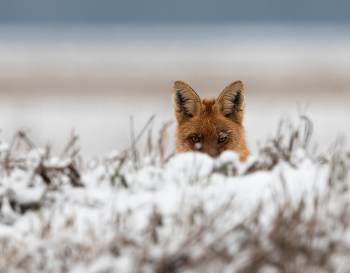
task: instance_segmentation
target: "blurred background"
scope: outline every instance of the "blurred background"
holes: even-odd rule
[[[305,113],[314,121],[314,141],[318,143],[320,153],[324,152],[339,135],[350,136],[350,0],[298,0],[290,1],[268,0],[235,1],[181,0],[174,1],[142,0],[95,1],[91,0],[0,0],[0,120],[1,138],[9,141],[18,128],[30,128],[30,138],[41,148],[48,142],[52,145],[54,153],[62,150],[73,128],[80,137],[79,144],[84,155],[101,156],[114,149],[122,149],[130,145],[130,115],[134,120],[135,134],[139,132],[151,115],[156,114],[154,125],[155,135],[163,123],[173,119],[172,88],[174,80],[186,81],[201,97],[217,97],[228,84],[237,80],[243,81],[246,94],[246,114],[244,123],[250,148],[253,152],[257,152],[257,143],[275,134],[278,121],[283,115],[289,115],[296,121],[299,112]],[[174,123],[170,131],[170,148],[173,147]]]

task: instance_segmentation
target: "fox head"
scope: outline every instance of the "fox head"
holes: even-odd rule
[[[174,84],[173,96],[174,106],[174,111],[177,122],[177,127],[175,135],[177,151],[178,153],[190,151],[200,151],[214,157],[227,150],[232,150],[239,154],[241,161],[245,161],[249,153],[245,138],[245,132],[242,124],[243,120],[245,103],[245,95],[242,82],[238,81],[232,83],[224,89],[217,99],[201,99],[191,87],[182,81],[176,81]]]

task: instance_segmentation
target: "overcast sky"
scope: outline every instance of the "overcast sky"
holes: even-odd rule
[[[9,22],[45,22],[78,22],[101,23],[133,23],[137,24],[150,23],[218,23],[241,22],[299,22],[350,23],[350,0],[230,0],[115,0],[0,0],[0,22],[4,23]]]

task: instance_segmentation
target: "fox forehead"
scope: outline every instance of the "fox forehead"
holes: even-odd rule
[[[234,125],[228,124],[224,121],[219,118],[215,117],[209,117],[204,119],[199,117],[200,118],[193,118],[193,120],[182,126],[180,126],[184,134],[188,136],[193,135],[193,136],[204,137],[216,136],[221,137],[228,136],[232,135],[233,131],[235,130]]]
[[[208,116],[215,114],[215,113],[217,109],[216,105],[217,99],[213,98],[214,99],[201,99],[201,108],[200,110],[202,115],[210,115]]]
[[[222,137],[231,135],[234,128],[234,124],[221,116],[216,106],[216,99],[201,99],[201,108],[199,114],[182,126],[183,132],[187,135],[195,135],[199,137]]]

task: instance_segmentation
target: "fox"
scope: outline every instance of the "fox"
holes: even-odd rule
[[[217,98],[207,99],[201,99],[193,89],[187,83],[180,81],[175,81],[173,91],[174,114],[176,119],[177,125],[175,132],[176,152],[180,153],[192,151],[198,151],[207,154],[212,157],[216,157],[225,151],[231,150],[237,153],[241,162],[244,162],[250,154],[247,144],[243,125],[243,121],[245,106],[245,94],[243,85],[241,81],[236,81],[227,86]]]

